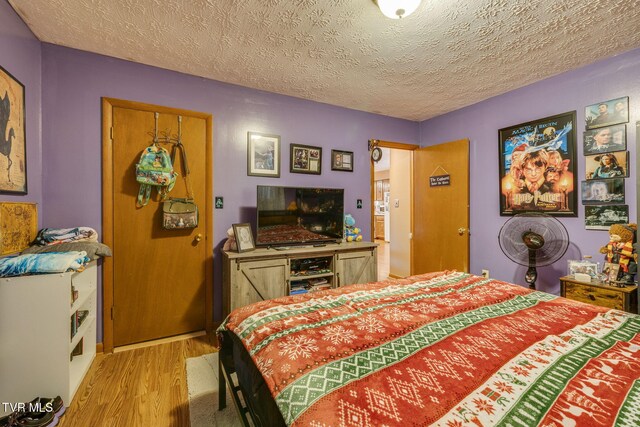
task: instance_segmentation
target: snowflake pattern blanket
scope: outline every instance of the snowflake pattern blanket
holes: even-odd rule
[[[265,301],[235,310],[220,329],[233,332],[240,338],[263,376],[288,425],[321,427],[356,426],[491,426],[495,425],[532,426],[640,426],[640,316],[581,303],[499,281],[457,272],[444,272],[411,277],[407,279],[350,286],[326,291]]]

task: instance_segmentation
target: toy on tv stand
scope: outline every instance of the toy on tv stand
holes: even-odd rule
[[[620,269],[617,282],[620,284],[633,284],[635,275],[637,271],[637,260],[638,256],[636,250],[635,240],[637,229],[637,224],[615,224],[611,225],[609,230],[610,240],[608,244],[600,249],[600,253],[605,254],[605,261],[620,265]]]
[[[361,230],[355,226],[355,220],[351,214],[345,214],[345,238],[347,242],[351,242],[355,241],[358,242],[362,240]]]

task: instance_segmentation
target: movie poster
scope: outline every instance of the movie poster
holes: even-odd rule
[[[577,216],[576,144],[575,139],[576,112],[574,111],[505,128],[499,130],[500,210],[501,217],[527,212],[541,212],[556,216]]]

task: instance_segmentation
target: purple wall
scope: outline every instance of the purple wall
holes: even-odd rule
[[[346,211],[354,215],[365,236],[370,236],[369,159],[366,140],[372,138],[418,144],[418,126],[416,122],[391,118],[255,90],[44,43],[42,47],[43,103],[43,158],[47,159],[43,169],[44,203],[46,210],[46,227],[65,227],[85,225],[101,230],[101,97],[111,97],[211,113],[213,118],[214,170],[214,195],[224,197],[224,209],[214,211],[214,247],[219,248],[231,223],[253,222],[257,184],[311,186],[345,188]],[[246,172],[247,130],[281,135],[282,148],[281,179],[249,177]],[[289,143],[299,143],[323,147],[322,176],[289,173]],[[331,171],[329,160],[331,148],[355,151],[354,173]],[[216,320],[221,318],[221,258],[216,249],[214,264],[214,307]],[[358,197],[364,201],[363,209],[355,210]]]
[[[0,65],[25,86],[26,127],[27,177],[27,195],[12,195],[4,194],[0,195],[0,201],[29,202],[35,202],[39,204],[39,220],[41,224],[44,213],[42,202],[41,123],[41,44],[38,40],[6,1],[0,0]],[[0,97],[5,95],[0,93]]]
[[[584,180],[584,160],[582,144],[586,106],[602,101],[629,95],[630,111],[630,121],[627,125],[627,138],[630,154],[630,178],[626,178],[626,202],[629,206],[631,222],[636,222],[636,131],[635,122],[640,119],[640,50],[635,50],[513,91],[439,117],[420,123],[420,144],[426,146],[464,138],[470,139],[470,184],[471,196],[470,205],[471,253],[470,268],[472,273],[480,274],[481,269],[489,269],[492,277],[524,285],[524,275],[526,268],[512,263],[502,252],[498,243],[498,232],[508,217],[499,217],[498,170],[498,129],[525,122],[573,110],[577,110],[577,180]],[[560,218],[568,231],[571,243],[566,255],[553,265],[539,269],[538,289],[559,294],[559,278],[567,273],[567,259],[579,259],[584,255],[592,255],[594,260],[602,263],[603,257],[597,250],[608,242],[608,232],[602,231],[584,230],[584,206],[579,202],[578,218]]]

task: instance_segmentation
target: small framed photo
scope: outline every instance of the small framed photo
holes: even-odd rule
[[[603,274],[606,278],[606,283],[613,285],[615,285],[618,279],[620,267],[620,265],[616,263],[605,262],[603,268]]]
[[[629,120],[629,97],[622,97],[589,105],[585,109],[586,130],[623,123],[627,123]]]
[[[629,176],[628,151],[622,151],[620,152],[610,152],[601,154],[585,156],[585,171],[587,180],[608,178],[625,177]]]
[[[276,178],[280,177],[280,136],[252,132],[248,132],[247,159],[247,174],[251,176],[272,177]]]
[[[290,172],[294,173],[321,174],[321,170],[322,148],[320,147],[296,144],[290,144]]]
[[[614,224],[629,224],[629,212],[628,205],[617,205],[595,206],[586,205],[585,208],[585,228],[589,230],[609,230],[609,227]]]
[[[243,252],[250,251],[255,249],[255,245],[251,228],[251,225],[248,223],[240,223],[236,224],[232,224],[233,229],[238,251],[239,252]]]
[[[568,260],[568,275],[575,275],[576,273],[580,273],[587,274],[593,278],[596,278],[598,274],[598,264],[590,261],[584,260]]]
[[[584,147],[584,155],[588,155],[616,151],[623,151],[627,149],[626,136],[626,125],[620,125],[604,127],[584,132],[584,137],[583,141]]]
[[[582,203],[586,205],[593,204],[620,204],[625,202],[625,193],[624,178],[613,178],[611,179],[597,179],[581,182],[581,197]]]
[[[332,170],[353,172],[353,152],[347,151],[335,150],[331,150],[331,168]]]

